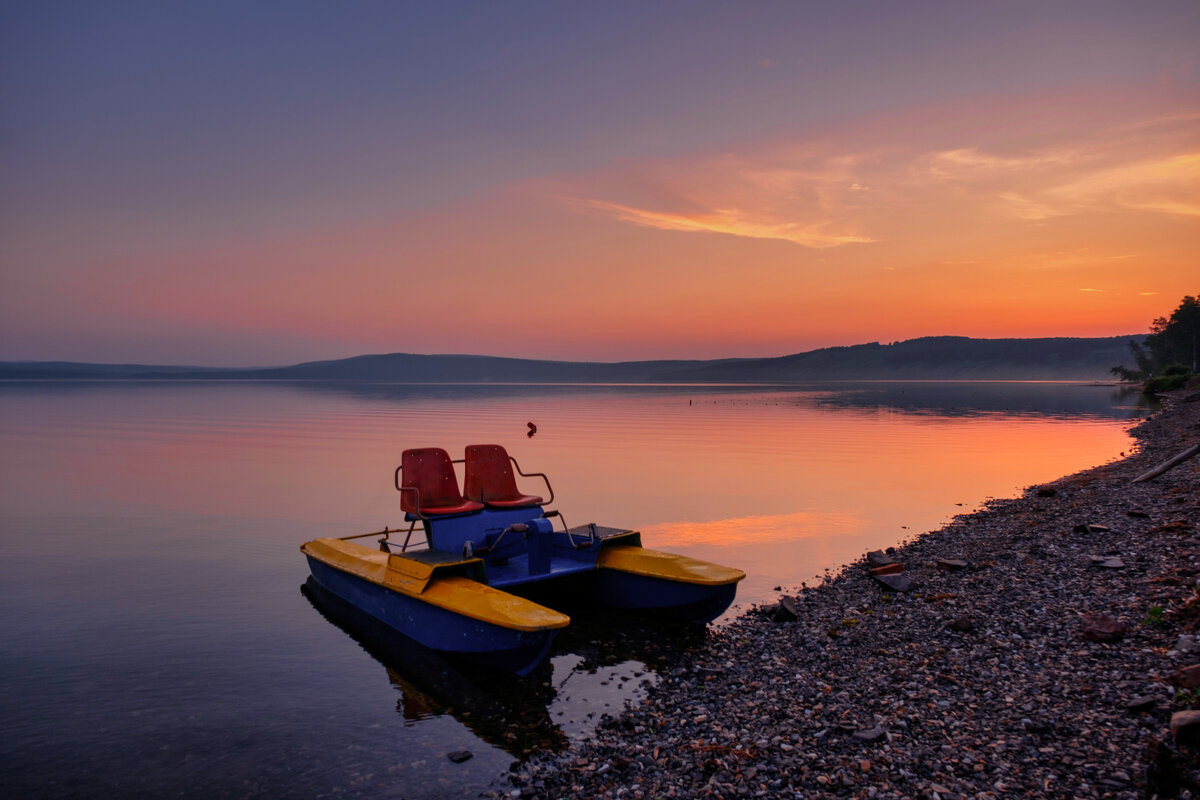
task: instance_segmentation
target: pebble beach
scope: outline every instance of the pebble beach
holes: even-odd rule
[[[581,798],[824,798],[1191,797],[1199,793],[1200,765],[1191,746],[1200,715],[1187,712],[1200,704],[1200,625],[1200,457],[1188,460],[1156,477],[1135,483],[1134,479],[1200,441],[1200,395],[1170,398],[1165,408],[1131,430],[1137,447],[1123,459],[1026,490],[1022,497],[996,501],[899,547],[873,552],[814,586],[781,587],[779,602],[757,607],[716,630],[665,674],[643,703],[601,723],[593,737],[560,753],[535,756],[496,781],[484,797]]]

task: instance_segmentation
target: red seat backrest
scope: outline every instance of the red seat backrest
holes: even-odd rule
[[[499,445],[468,445],[465,451],[466,461],[465,494],[468,499],[478,502],[514,501],[526,497],[518,490],[510,459],[504,447]]]
[[[402,451],[402,488],[415,488],[417,492],[401,491],[401,509],[407,512],[429,511],[433,509],[461,507],[465,501],[459,490],[457,479],[449,453],[440,448],[421,448]]]

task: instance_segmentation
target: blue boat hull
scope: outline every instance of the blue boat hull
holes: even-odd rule
[[[706,623],[721,615],[733,602],[736,592],[736,584],[712,585],[693,584],[605,569],[596,572],[593,587],[594,598],[607,605],[628,610],[649,612],[691,622]]]
[[[557,629],[538,631],[518,631],[470,618],[432,605],[342,571],[306,555],[313,577],[328,591],[408,637],[433,650],[463,656],[481,663],[521,675],[527,675],[545,658],[556,634]]]

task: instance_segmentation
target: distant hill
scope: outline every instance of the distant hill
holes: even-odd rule
[[[138,365],[134,364],[90,364],[78,362],[0,362],[0,380],[160,380],[165,379],[402,382],[417,383],[454,382],[546,382],[591,383],[655,382],[663,375],[686,371],[696,367],[729,364],[736,360],[691,361],[671,360],[609,363],[550,361],[469,355],[429,355],[398,353],[382,355],[366,355],[337,360],[308,362],[287,366],[263,368],[222,368]]]
[[[697,361],[672,360],[607,363],[552,361],[467,355],[425,355],[401,353],[312,362],[280,367],[236,369],[67,362],[0,362],[0,380],[254,380],[394,382],[633,383],[666,382],[802,382],[826,380],[921,379],[966,380],[1089,380],[1111,378],[1110,369],[1117,364],[1131,365],[1129,341],[1142,341],[1142,335],[1101,338],[980,339],[961,337],[926,337],[886,345],[877,343],[827,348],[774,358]]]
[[[385,355],[368,355],[339,360],[303,363],[292,366],[250,371],[242,374],[247,377],[294,380],[336,380],[434,382],[576,382],[581,383],[654,382],[664,375],[686,372],[699,367],[730,365],[733,360],[711,361],[650,361],[610,363],[551,361],[468,355],[422,355],[398,353]]]
[[[0,379],[19,379],[32,380],[47,379],[60,380],[83,379],[87,380],[156,379],[186,376],[211,376],[215,374],[229,372],[225,369],[188,366],[158,366],[131,364],[100,364],[81,362],[53,361],[15,361],[11,362],[0,362]]]
[[[777,358],[749,359],[734,363],[712,364],[683,371],[675,377],[680,381],[736,382],[874,379],[1088,380],[1112,378],[1111,367],[1132,364],[1129,341],[1142,341],[1145,336],[1127,336],[1100,338],[977,339],[965,337],[925,337],[886,345],[877,343],[827,348]]]

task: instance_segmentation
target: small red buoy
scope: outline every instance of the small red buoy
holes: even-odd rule
[[[537,426],[532,422],[527,422],[528,431],[527,436],[531,438],[537,431]]]

